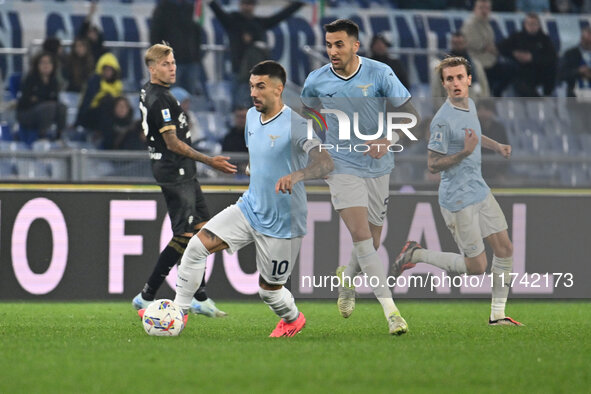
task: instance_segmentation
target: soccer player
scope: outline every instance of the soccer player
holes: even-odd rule
[[[174,234],[172,239],[161,253],[152,273],[142,291],[133,299],[132,304],[138,310],[145,308],[154,300],[155,295],[173,266],[179,261],[194,231],[198,231],[210,217],[200,185],[196,177],[195,161],[199,161],[225,173],[236,173],[236,166],[228,162],[229,157],[220,156],[210,157],[195,150],[190,145],[191,139],[187,116],[170,92],[170,87],[176,81],[176,65],[172,47],[161,44],[155,44],[146,51],[145,63],[149,70],[150,80],[141,90],[139,107],[142,115],[142,126],[147,139],[153,174],[164,195]],[[190,309],[193,313],[199,313],[210,317],[225,316],[206,295],[205,288],[201,287],[195,294]]]
[[[372,290],[383,308],[389,327],[389,333],[399,335],[407,332],[408,326],[395,304],[387,284],[384,266],[377,252],[380,242],[380,236],[389,198],[389,177],[394,165],[393,153],[385,148],[396,142],[398,135],[394,133],[392,142],[383,137],[368,142],[354,135],[348,140],[339,140],[339,122],[335,116],[327,116],[326,146],[334,146],[329,152],[335,163],[335,170],[327,179],[334,208],[340,215],[351,235],[353,243],[353,250],[350,262],[346,267],[338,267],[337,274],[341,279],[337,306],[342,316],[348,318],[355,308],[355,289],[350,279],[362,271],[380,281]],[[406,106],[407,112],[416,113],[408,101],[411,96],[390,67],[383,63],[357,55],[359,48],[359,28],[353,21],[340,19],[324,26],[326,47],[330,63],[310,73],[305,82],[302,92],[302,101],[309,108],[337,109],[346,113],[351,121],[358,115],[358,130],[365,135],[375,134],[379,127],[379,112],[384,113],[387,108]],[[368,145],[368,150],[359,149],[364,144]]]
[[[254,241],[256,248],[256,263],[259,274],[259,296],[281,319],[270,335],[272,337],[293,336],[303,328],[306,321],[304,315],[298,310],[291,292],[283,286],[292,272],[306,228],[307,202],[303,180],[325,177],[333,168],[333,163],[328,153],[319,150],[320,140],[307,138],[307,121],[282,103],[282,94],[286,81],[286,72],[280,64],[274,61],[264,61],[252,67],[249,85],[254,106],[248,110],[244,134],[250,157],[250,184],[248,189],[237,202],[213,217],[191,240],[182,258],[178,273],[175,302],[185,311],[189,306],[192,296],[202,280],[207,256],[211,253],[228,248],[232,254]]]
[[[407,241],[393,265],[394,274],[398,276],[405,270],[413,267],[419,262],[431,264],[453,274],[479,275],[485,272],[487,261],[483,239],[487,241],[494,254],[492,264],[492,298],[489,324],[520,326],[520,323],[505,315],[505,307],[509,290],[513,259],[513,247],[508,235],[505,217],[481,174],[481,147],[493,150],[508,159],[511,154],[511,146],[498,143],[482,134],[474,102],[468,97],[471,80],[470,63],[463,57],[449,57],[438,63],[437,72],[449,97],[436,114],[430,125],[430,140],[428,144],[428,167],[431,173],[442,173],[439,188],[439,202],[444,220],[463,254],[446,253],[424,249],[415,241]]]

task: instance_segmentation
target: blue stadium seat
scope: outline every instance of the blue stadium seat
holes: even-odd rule
[[[554,98],[546,99],[524,99],[525,108],[527,115],[527,119],[534,119],[540,122],[543,122],[547,120],[556,119],[557,115],[556,112],[556,101]]]
[[[10,98],[13,99],[17,99],[18,97],[18,93],[20,92],[20,88],[22,79],[22,74],[20,73],[14,73],[8,78],[7,89],[10,94]]]
[[[19,141],[0,141],[0,151],[24,151],[29,150],[29,146],[24,143]]]
[[[74,124],[78,111],[78,107],[80,103],[80,98],[81,94],[76,92],[60,92],[59,96],[59,100],[65,105],[67,109],[66,116],[66,124],[69,125]]]
[[[12,129],[10,124],[6,122],[2,122],[0,125],[0,140],[5,141],[12,141],[13,139]]]
[[[576,187],[584,186],[588,185],[591,178],[588,170],[580,165],[568,165],[562,166],[559,170],[559,175],[560,181],[563,186]]]
[[[580,144],[581,150],[588,153],[591,152],[591,134],[582,134],[578,137]]]
[[[512,120],[515,119],[523,119],[527,117],[524,104],[523,99],[513,98],[503,98],[496,100],[496,104],[497,114],[499,118]]]
[[[39,131],[35,129],[31,129],[25,128],[19,125],[18,133],[17,133],[19,141],[20,141],[30,146],[37,140],[39,139]]]

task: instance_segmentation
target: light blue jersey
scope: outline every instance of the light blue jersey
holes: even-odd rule
[[[254,107],[250,108],[246,116],[245,137],[249,152],[250,168],[250,183],[248,189],[236,203],[253,228],[262,234],[277,238],[293,238],[305,235],[306,231],[307,202],[304,184],[300,182],[293,187],[292,194],[275,193],[275,185],[280,178],[305,167],[307,163],[308,151],[313,147],[319,145],[320,140],[307,140],[307,121],[285,105],[278,114],[264,123],[261,120],[261,115]]]
[[[410,94],[389,66],[377,61],[359,56],[359,67],[349,78],[343,78],[334,71],[330,63],[310,73],[305,82],[302,92],[302,100],[305,105],[318,111],[322,108],[327,109],[337,109],[347,114],[351,125],[351,140],[339,140],[339,125],[336,116],[331,114],[323,114],[327,124],[327,129],[325,143],[338,148],[328,150],[334,160],[335,168],[332,174],[349,174],[361,177],[378,177],[390,173],[394,166],[394,154],[390,152],[379,159],[374,159],[351,148],[365,143],[366,141],[355,136],[353,129],[354,125],[354,113],[358,114],[358,124],[360,133],[366,135],[374,135],[379,129],[379,113],[384,113],[382,135],[372,139],[377,139],[386,136],[386,126],[385,115],[387,102],[396,107],[400,107],[410,98]]]
[[[451,212],[456,212],[470,205],[483,201],[490,191],[481,174],[481,127],[478,119],[474,102],[469,98],[469,110],[454,106],[448,99],[437,112],[430,125],[430,140],[428,144],[428,149],[441,154],[452,155],[463,150],[466,129],[470,129],[477,133],[479,141],[473,152],[459,163],[441,172],[441,179],[439,187],[439,204]]]

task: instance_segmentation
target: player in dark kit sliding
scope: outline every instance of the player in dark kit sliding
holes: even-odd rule
[[[179,261],[190,239],[210,218],[203,194],[196,176],[195,161],[199,161],[223,172],[231,174],[236,172],[236,166],[228,162],[229,157],[220,156],[210,157],[195,150],[190,145],[190,133],[186,115],[170,92],[170,85],[176,81],[176,65],[172,48],[163,44],[156,44],[148,49],[145,56],[145,61],[150,73],[150,80],[141,91],[139,104],[142,116],[142,126],[147,139],[153,174],[164,195],[174,234],[172,239],[161,253],[152,273],[142,291],[133,299],[132,304],[138,311],[145,308],[154,300],[155,295],[173,266]],[[207,297],[204,285],[196,291],[189,311],[212,317],[218,317],[227,315],[216,307],[213,301]]]

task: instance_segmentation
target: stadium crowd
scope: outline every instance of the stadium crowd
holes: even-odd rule
[[[36,49],[30,59],[26,74],[8,76],[5,85],[2,138],[6,141],[19,141],[29,148],[38,139],[49,140],[54,147],[82,147],[107,150],[120,149],[145,149],[145,139],[137,109],[138,91],[126,91],[116,53],[105,47],[101,28],[95,23],[96,3],[91,1],[90,11],[66,49],[57,37],[46,37],[40,49]],[[362,8],[377,4],[395,9],[473,10],[460,29],[449,35],[447,54],[466,57],[472,65],[474,87],[469,91],[475,100],[498,97],[555,97],[560,94],[570,97],[591,97],[591,27],[582,27],[580,43],[559,55],[552,41],[542,28],[539,13],[576,13],[591,12],[591,0],[525,0],[509,1],[467,0],[334,0],[326,2],[329,7],[347,4]],[[204,149],[231,151],[246,151],[241,135],[246,107],[250,106],[245,76],[253,65],[264,59],[272,58],[266,39],[266,31],[309,4],[302,2],[290,2],[271,16],[259,17],[256,13],[257,0],[205,1],[229,38],[233,80],[228,81],[233,96],[229,112],[216,108],[208,88],[208,77],[203,68],[202,27],[194,17],[194,0],[157,0],[154,7],[150,33],[151,44],[166,41],[174,48],[177,62],[177,84],[173,92],[179,101],[185,103],[193,136],[193,144]],[[371,38],[369,48],[359,51],[367,56],[388,64],[412,93],[421,91],[409,81],[410,72],[391,49],[392,45],[386,35],[379,34]],[[489,16],[495,11],[516,11],[524,13],[522,29],[496,42]],[[209,134],[203,130],[204,120],[194,114],[222,112],[226,120],[224,129]],[[433,105],[439,105],[444,93],[436,78],[430,76]],[[583,108],[572,108],[585,125],[587,111]],[[482,106],[489,109],[486,114],[494,116],[498,109],[488,101]],[[236,11],[227,11],[238,6]]]

